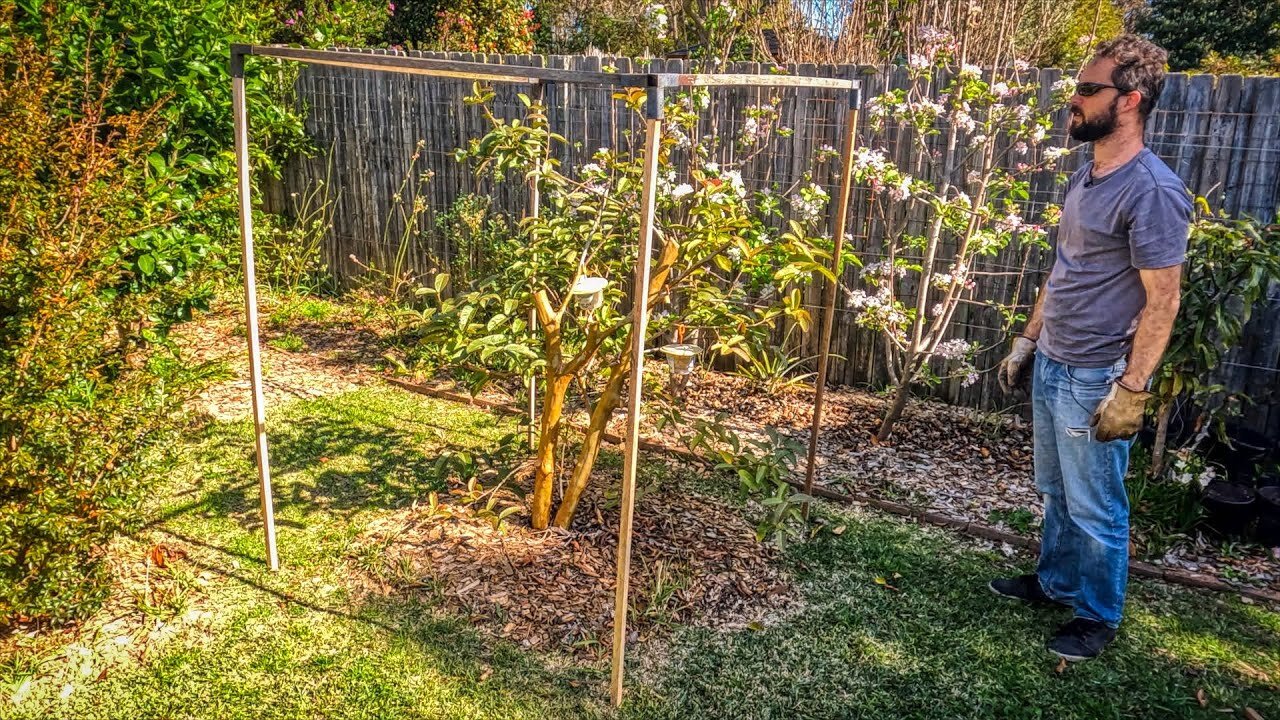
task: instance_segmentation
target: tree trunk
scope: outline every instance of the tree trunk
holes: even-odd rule
[[[1162,403],[1158,412],[1158,421],[1152,451],[1152,460],[1148,475],[1152,478],[1159,477],[1164,468],[1168,429],[1173,403],[1171,399]]]
[[[905,380],[899,384],[889,409],[884,418],[876,436],[877,441],[883,442],[889,438],[896,422],[900,419],[910,395],[910,383]]]
[[[624,356],[623,360],[612,368],[610,377],[605,389],[592,411],[590,422],[575,464],[573,472],[555,516],[554,523],[557,527],[568,529],[572,522],[580,497],[590,482],[591,474],[599,452],[607,424],[621,401],[621,391],[628,375],[630,363],[629,356]]]
[[[548,368],[546,375],[546,386],[543,399],[533,494],[531,505],[531,524],[536,529],[547,529],[549,522],[555,471],[555,456],[565,399],[572,375],[556,375],[554,369]]]

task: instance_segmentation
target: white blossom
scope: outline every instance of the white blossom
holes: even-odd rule
[[[736,170],[732,170],[722,173],[722,177],[726,180],[738,198],[743,198],[746,193],[746,188],[742,177],[740,171]]]
[[[1054,160],[1064,157],[1070,154],[1071,150],[1065,147],[1048,147],[1043,150],[1044,157],[1047,159]]]
[[[926,55],[912,53],[909,57],[908,64],[911,68],[918,69],[927,69],[931,64],[930,60]]]
[[[934,354],[945,359],[952,360],[961,359],[967,356],[971,349],[970,343],[966,340],[957,338],[945,341],[939,344],[936,349]]]
[[[904,176],[898,183],[890,186],[888,193],[891,199],[895,201],[902,201],[911,197],[912,189],[911,190],[912,180],[910,176]]]
[[[683,183],[672,189],[671,194],[673,198],[678,199],[682,198],[694,192],[694,188],[688,183]]]
[[[1025,221],[1017,211],[1011,211],[1007,215],[997,218],[994,223],[997,230],[1004,232],[1015,232],[1022,228],[1026,225]]]

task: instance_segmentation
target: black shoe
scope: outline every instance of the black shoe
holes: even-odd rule
[[[1068,661],[1077,662],[1097,658],[1106,646],[1115,638],[1117,631],[1098,621],[1077,617],[1063,625],[1048,642],[1049,651]]]
[[[988,586],[994,593],[1001,596],[1039,605],[1053,605],[1061,607],[1070,607],[1066,603],[1053,599],[1044,592],[1036,574],[1032,573],[1011,578],[999,578],[991,581]]]

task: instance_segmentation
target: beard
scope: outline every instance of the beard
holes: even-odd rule
[[[1070,136],[1075,140],[1081,142],[1095,142],[1106,137],[1116,130],[1117,122],[1117,99],[1110,103],[1106,111],[1099,116],[1092,118],[1087,118],[1082,112],[1075,108],[1071,109],[1073,121],[1068,130]]]

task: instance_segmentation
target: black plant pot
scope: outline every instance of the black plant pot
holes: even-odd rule
[[[1231,481],[1242,484],[1253,484],[1258,463],[1266,459],[1276,446],[1269,437],[1255,431],[1239,427],[1228,427],[1228,436],[1231,440],[1230,446],[1220,441],[1214,443],[1209,452],[1210,456],[1224,466]]]
[[[1280,485],[1267,485],[1259,488],[1257,492],[1257,508],[1258,520],[1255,532],[1256,539],[1261,543],[1270,547],[1280,547]]]
[[[1206,523],[1211,529],[1224,536],[1234,537],[1242,535],[1253,517],[1255,510],[1255,493],[1251,487],[1237,483],[1222,481],[1212,481],[1206,487],[1201,501],[1206,511]]]

